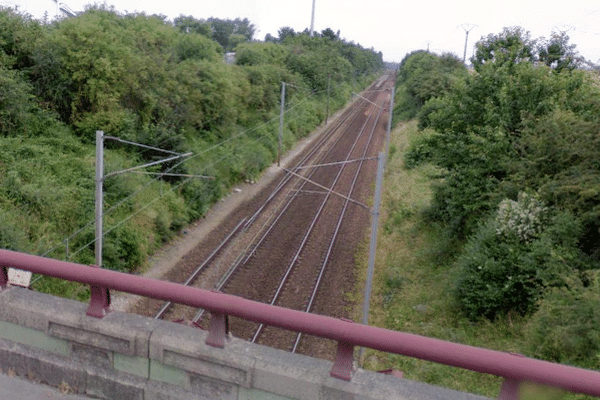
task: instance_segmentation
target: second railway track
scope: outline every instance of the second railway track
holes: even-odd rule
[[[216,290],[270,304],[337,317],[348,317],[350,307],[344,293],[354,289],[357,279],[354,269],[354,256],[357,247],[364,238],[370,217],[368,206],[376,171],[376,155],[384,145],[387,118],[383,117],[390,98],[389,90],[393,82],[390,76],[384,75],[333,123],[277,182],[271,185],[270,192],[246,208],[242,221],[236,221],[236,227],[220,234],[221,240],[195,269],[184,283],[210,290]],[[329,359],[336,352],[330,344],[271,327],[262,326],[232,317],[229,328],[234,336],[270,346]],[[178,305],[163,305],[156,313],[156,317],[171,320],[186,320],[202,326],[207,326],[203,312]]]

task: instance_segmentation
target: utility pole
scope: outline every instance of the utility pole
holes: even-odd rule
[[[363,305],[363,315],[362,322],[364,325],[368,325],[373,276],[374,272],[377,241],[378,226],[382,189],[384,171],[386,154],[381,151],[378,155],[378,162],[375,193],[374,204],[372,212],[372,217],[370,245],[368,265],[367,275],[367,279],[365,287],[365,295]],[[364,348],[361,347],[359,354],[359,365],[363,365]]]
[[[464,50],[463,63],[466,64],[466,55],[468,39],[469,32],[474,29],[478,25],[468,24],[464,24],[460,26],[465,30],[466,34],[465,45]]]
[[[329,114],[330,102],[330,97],[331,79],[331,72],[328,77],[327,101],[326,116],[326,120],[325,125],[329,124],[328,123]]]
[[[315,6],[316,0],[313,0],[312,7],[311,28],[310,26],[310,36],[312,37],[314,32],[314,28],[315,12]]]
[[[104,131],[96,131],[96,175],[95,210],[96,217],[95,234],[95,261],[97,267],[102,267],[102,256],[103,234],[103,191],[104,169],[103,162],[104,154],[103,156]]]
[[[116,137],[105,135],[103,131],[98,130],[96,133],[96,157],[95,186],[95,261],[97,267],[102,267],[103,235],[103,183],[105,179],[117,175],[134,171],[143,168],[163,163],[192,155],[192,153],[181,154],[174,152],[132,142],[127,141]],[[107,174],[104,173],[104,141],[108,139],[121,142],[171,154],[175,156],[142,165],[133,167],[119,171],[115,171]],[[157,173],[160,175],[179,176],[209,178],[207,177],[179,174],[163,173]]]
[[[286,83],[282,82],[281,98],[280,109],[280,124],[279,129],[278,148],[277,161],[277,165],[280,166],[281,152],[282,143],[283,127],[284,121],[285,99],[285,91]]]

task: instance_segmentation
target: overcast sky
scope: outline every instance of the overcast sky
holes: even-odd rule
[[[417,0],[410,1],[391,0],[316,0],[315,31],[321,31],[328,27],[340,32],[343,38],[382,52],[386,61],[400,61],[408,51],[428,48],[435,52],[453,52],[462,58],[466,36],[465,29],[470,29],[467,58],[473,55],[473,44],[484,35],[501,32],[503,27],[522,26],[535,38],[540,36],[549,37],[553,30],[566,31],[582,56],[595,63],[600,62],[600,1],[582,0],[561,1],[519,0],[490,1],[486,0]],[[300,31],[310,27],[313,0],[144,0],[106,0],[107,5],[114,5],[118,11],[157,13],[163,14],[172,19],[182,14],[204,19],[214,17],[225,19],[247,18],[256,26],[257,32],[254,38],[262,40],[268,32],[277,37],[278,28],[288,26]],[[33,16],[41,16],[44,10],[56,10],[56,3],[52,0],[0,0],[0,4],[18,4]],[[89,0],[58,0],[76,11],[82,10]]]

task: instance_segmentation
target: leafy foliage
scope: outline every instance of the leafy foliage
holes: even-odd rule
[[[593,369],[600,369],[600,335],[597,328],[600,321],[598,310],[600,306],[600,283],[597,275],[592,275],[593,283],[586,287],[577,281],[571,288],[557,288],[549,292],[545,299],[540,304],[540,308],[527,327],[529,351],[533,356],[561,363],[576,365]]]
[[[527,242],[538,236],[542,232],[546,213],[546,207],[533,196],[521,191],[516,202],[507,198],[500,203],[495,221],[497,226],[496,234],[507,237],[512,235],[516,236],[519,240]]]
[[[578,221],[573,219],[571,214],[559,213],[552,217],[548,216],[546,207],[532,196],[520,192],[518,201],[506,200],[501,202],[495,215],[487,220],[470,238],[465,250],[457,261],[457,273],[456,296],[461,307],[468,317],[475,320],[482,316],[492,319],[510,312],[516,312],[522,314],[535,310],[537,301],[542,298],[546,288],[565,286],[569,276],[584,267],[582,256],[571,240],[582,229]]]
[[[0,67],[0,135],[5,136],[23,134],[31,117],[31,110],[33,106],[30,93],[31,89],[29,85],[23,80],[17,71],[7,70]]]
[[[519,27],[506,28],[499,34],[491,34],[479,41],[476,45],[476,53],[471,60],[476,71],[480,72],[482,66],[490,61],[497,66],[504,66],[510,68],[518,64],[540,62],[550,67],[556,72],[560,72],[564,70],[573,70],[583,63],[583,58],[579,56],[575,50],[576,46],[568,43],[569,37],[563,32],[559,33],[553,32],[549,40],[542,38],[536,40],[531,38],[530,33]]]
[[[457,81],[466,77],[467,71],[463,64],[455,55],[447,54],[439,56],[424,50],[419,50],[406,55],[400,64],[397,82],[399,101],[395,110],[396,118],[403,119],[410,119],[415,117],[419,111],[428,100],[442,96],[450,91]]]
[[[525,62],[533,62],[535,59],[534,55],[535,51],[535,41],[531,39],[530,33],[519,27],[513,27],[509,28],[504,28],[500,34],[491,34],[476,43],[476,53],[472,60],[471,59],[476,71],[480,72],[481,67],[487,62],[491,62],[497,67],[507,66],[509,68],[517,64]]]
[[[564,70],[573,70],[577,68],[577,66],[582,64],[583,58],[578,55],[575,50],[576,46],[572,44],[568,45],[569,36],[564,32],[557,33],[553,32],[549,41],[544,40],[540,43],[538,51],[539,55],[539,61],[544,63],[555,71],[560,72]]]
[[[12,9],[0,6],[0,65],[10,69],[22,69],[32,66],[31,56],[36,42],[43,33],[43,29],[41,23],[33,19],[27,15],[23,15]]]
[[[572,280],[582,279],[583,272],[597,269],[600,252],[597,239],[600,230],[598,208],[600,204],[598,142],[599,91],[587,72],[577,70],[578,60],[574,47],[567,43],[567,37],[554,35],[550,41],[534,40],[522,28],[508,28],[498,35],[490,35],[479,42],[473,62],[476,72],[455,81],[443,96],[431,97],[423,103],[419,113],[419,127],[427,129],[411,148],[405,159],[405,165],[411,168],[423,163],[432,163],[441,171],[433,187],[433,200],[427,214],[432,219],[443,224],[450,234],[466,243],[456,262],[456,299],[464,313],[473,320],[483,317],[491,319],[513,312],[531,314],[551,288],[569,286]],[[406,75],[434,62],[434,57],[425,52],[418,52],[405,60]],[[419,105],[419,95],[427,85],[426,77],[408,85],[414,89],[404,108]]]
[[[284,129],[284,146],[288,147],[325,119],[326,93],[312,94],[309,85],[324,88],[332,75],[331,107],[335,110],[348,100],[352,86],[365,85],[382,66],[380,56],[357,45],[344,43],[327,30],[328,38],[301,37],[297,43],[281,44],[251,42],[256,28],[247,19],[223,20],[212,18],[206,21],[183,15],[170,22],[164,16],[120,13],[109,7],[95,5],[73,18],[41,23],[12,10],[0,8],[0,196],[0,246],[88,264],[94,263],[94,147],[95,131],[152,147],[137,147],[106,139],[105,173],[118,171],[165,158],[163,150],[194,155],[148,168],[146,173],[171,173],[156,180],[147,175],[127,174],[107,177],[104,182],[105,236],[104,267],[130,272],[144,266],[148,254],[175,235],[185,224],[202,215],[237,182],[255,180],[275,158],[278,131],[274,116],[278,113],[281,81],[292,84],[285,100],[289,108]],[[34,288],[80,299],[89,294],[75,285],[52,279],[41,279]],[[235,49],[239,51],[237,66],[223,63],[223,52]],[[301,50],[301,60],[294,64],[295,50]],[[321,63],[331,52],[335,52],[332,62]]]
[[[234,50],[238,44],[245,42],[251,42],[256,31],[255,26],[246,18],[242,19],[238,18],[234,20],[227,19],[211,18],[207,20],[197,19],[192,16],[187,16],[181,15],[174,20],[174,25],[183,33],[195,33],[212,39],[221,46],[222,51],[229,52]]]

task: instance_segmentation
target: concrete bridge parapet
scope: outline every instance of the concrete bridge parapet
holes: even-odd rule
[[[67,385],[78,393],[95,398],[115,400],[124,399],[148,400],[203,399],[245,400],[266,399],[272,400],[303,399],[363,399],[367,400],[400,399],[412,400],[455,399],[476,400],[485,398],[395,377],[358,369],[349,383],[329,376],[332,362],[294,354],[250,343],[234,338],[229,338],[224,349],[215,348],[205,344],[207,332],[191,327],[132,314],[114,312],[102,319],[86,316],[86,304],[14,287],[0,292],[0,369],[14,371],[19,375],[56,386]]]

